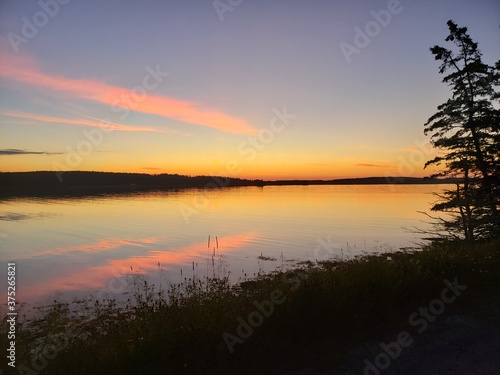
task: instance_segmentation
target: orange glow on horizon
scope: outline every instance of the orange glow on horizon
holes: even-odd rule
[[[98,154],[94,152],[81,159],[81,163],[71,169],[73,165],[67,162],[69,145],[73,151],[81,140],[86,141],[84,136],[62,147],[51,144],[51,150],[35,149],[42,146],[36,145],[34,151],[50,151],[43,155],[4,155],[3,171],[18,172],[52,170],[54,164],[68,166],[67,170],[161,174],[162,173],[193,176],[206,175],[251,179],[272,180],[326,180],[348,178],[377,177],[425,177],[437,172],[440,168],[433,166],[424,170],[423,164],[435,156],[432,152],[423,153],[422,149],[402,146],[397,150],[384,150],[377,147],[368,151],[350,152],[352,150],[328,151],[314,155],[314,146],[309,145],[287,152],[285,143],[283,154],[273,151],[271,147],[261,152],[255,151],[257,156],[250,161],[246,161],[248,153],[244,155],[239,151],[236,140],[234,148],[230,143],[233,138],[225,143],[210,138],[211,143],[205,152],[206,139],[202,136],[183,139],[162,137],[161,142],[166,141],[167,147],[160,146],[160,138],[151,137],[152,133],[181,133],[181,131],[145,125],[127,125],[121,122],[104,123],[97,118],[83,114],[78,118],[72,119],[5,109],[1,114],[9,117],[11,125],[40,123],[51,124],[67,124],[85,127],[93,127],[128,132],[144,132],[150,134],[137,134],[152,146],[145,152],[130,138],[122,137],[110,138],[111,150]],[[121,97],[131,95],[130,89],[88,79],[73,79],[44,73],[32,57],[24,55],[16,55],[0,51],[0,77],[58,93],[68,94],[78,98],[90,100],[103,104],[128,109],[128,104],[119,101]],[[148,92],[144,100],[134,103],[133,111],[169,118],[243,136],[242,141],[250,134],[255,134],[255,129],[245,121],[206,107],[199,103],[162,96]],[[238,163],[238,173],[228,167],[230,160]],[[187,144],[185,151],[176,145]],[[217,164],[211,161],[216,158],[221,161]],[[411,161],[419,159],[417,165]],[[215,144],[221,148],[211,148]],[[418,157],[412,160],[411,155]]]
[[[271,166],[261,171],[253,169],[236,174],[228,172],[224,170],[215,170],[193,165],[189,166],[149,167],[138,166],[131,168],[127,166],[120,167],[113,165],[108,166],[101,162],[87,168],[79,169],[83,171],[91,171],[115,173],[134,173],[155,175],[162,174],[176,174],[188,176],[217,176],[227,178],[238,178],[242,179],[271,181],[278,180],[328,180],[357,178],[380,177],[386,177],[393,180],[402,177],[414,177],[419,178],[428,177],[440,169],[436,167],[430,167],[425,169],[421,166],[416,166],[411,173],[402,173],[396,168],[387,169],[383,168],[360,167],[353,165],[349,167],[329,167],[327,171],[320,169],[308,170],[308,168],[283,169]],[[31,163],[26,162],[26,164],[17,163],[16,165],[10,165],[3,168],[3,172],[18,172],[45,171],[51,169],[45,167],[33,168]],[[74,171],[69,169],[66,172]]]

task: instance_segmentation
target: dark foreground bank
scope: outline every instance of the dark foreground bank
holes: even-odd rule
[[[121,306],[109,294],[68,305],[61,302],[40,309],[38,320],[29,321],[18,327],[16,342],[16,370],[9,369],[4,358],[0,368],[7,374],[256,374],[379,374],[417,374],[425,364],[437,374],[450,373],[445,364],[455,364],[465,371],[452,373],[491,373],[487,372],[466,372],[466,367],[484,365],[487,371],[499,363],[486,363],[487,358],[497,358],[487,350],[494,350],[500,322],[500,242],[471,245],[459,243],[434,245],[413,253],[399,252],[344,261],[329,261],[318,264],[305,264],[291,271],[281,272],[234,286],[225,279],[189,279],[162,292],[140,275],[132,275],[130,280],[134,291],[129,302]],[[8,324],[4,318],[1,335],[2,348],[8,348],[6,331]],[[483,359],[477,355],[467,356],[471,350],[482,351]],[[488,336],[494,341],[482,344]]]

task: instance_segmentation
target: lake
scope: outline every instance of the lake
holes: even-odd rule
[[[289,268],[300,261],[336,257],[346,259],[362,254],[395,251],[421,242],[418,236],[404,229],[413,227],[428,228],[424,216],[416,211],[427,211],[434,200],[432,193],[442,191],[444,185],[338,185],[334,186],[280,186],[231,188],[207,190],[193,189],[81,198],[14,198],[0,201],[1,278],[6,281],[7,262],[15,262],[17,267],[17,301],[26,302],[42,301],[59,296],[70,298],[106,291],[119,295],[123,290],[122,280],[129,275],[145,275],[156,285],[182,281],[185,277],[228,276],[235,282],[280,268]],[[2,288],[1,299],[5,301],[6,288]]]

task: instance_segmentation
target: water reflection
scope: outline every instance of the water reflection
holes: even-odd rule
[[[62,254],[76,252],[93,253],[123,248],[127,246],[132,247],[144,247],[144,245],[154,244],[158,242],[158,238],[147,238],[132,240],[123,239],[115,238],[106,238],[93,243],[67,247],[57,248],[50,250],[46,250],[35,254],[39,256],[46,255],[60,255]]]
[[[17,221],[33,219],[40,218],[50,217],[51,215],[48,213],[39,213],[31,214],[11,212],[6,212],[0,215],[0,221]]]
[[[55,273],[49,270],[38,278],[37,282],[19,295],[23,300],[31,300],[43,298],[55,291],[76,295],[105,288],[110,277],[120,277],[138,272],[150,276],[152,280],[158,278],[158,264],[164,270],[173,270],[191,263],[198,264],[197,269],[198,276],[205,273],[205,266],[213,253],[213,249],[208,249],[206,241],[193,243],[186,246],[160,246],[153,238],[132,241],[128,240],[106,239],[87,245],[82,245],[71,248],[60,248],[38,254],[39,258],[45,258],[58,255],[76,253],[82,256],[81,251],[91,254],[97,252],[106,252],[106,259],[98,258],[87,259],[88,265],[76,268],[70,267],[60,267]],[[251,233],[219,238],[220,247],[216,251],[216,258],[237,251],[246,245],[253,237]],[[122,258],[123,253],[130,253],[131,247],[140,247],[140,254]],[[207,266],[207,270],[211,277],[212,268]],[[44,260],[35,258],[29,260],[39,262]],[[112,254],[107,253],[112,250]]]
[[[0,256],[2,262],[15,261],[18,265],[19,300],[28,301],[45,298],[56,291],[61,291],[71,296],[103,288],[110,278],[141,271],[153,279],[158,277],[158,263],[174,283],[185,277],[210,275],[215,271],[227,273],[231,271],[235,281],[240,277],[251,277],[254,273],[271,271],[293,259],[300,260],[310,258],[319,239],[329,236],[332,242],[340,244],[339,253],[351,255],[410,246],[419,239],[401,228],[422,225],[418,211],[426,211],[432,198],[431,192],[440,191],[441,186],[432,185],[376,186],[359,185],[355,186],[286,186],[233,188],[207,191],[199,190],[187,190],[176,192],[153,192],[127,195],[71,199],[14,199],[1,201],[0,209],[2,246]],[[218,236],[219,250],[212,265],[213,245],[208,249],[206,240],[208,235]],[[181,207],[193,207],[194,202],[204,202],[203,207],[197,206],[189,221],[184,220]],[[0,278],[6,276],[6,270],[0,269]]]

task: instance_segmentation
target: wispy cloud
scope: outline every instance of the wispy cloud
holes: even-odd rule
[[[56,152],[36,151],[32,151],[21,149],[1,149],[0,151],[0,155],[61,155],[64,153],[60,152]]]
[[[90,100],[104,104],[132,110],[138,112],[156,115],[188,123],[216,129],[227,133],[244,134],[254,134],[256,130],[245,121],[222,112],[216,109],[209,108],[199,103],[162,96],[158,96],[151,92],[140,101],[134,103],[133,108],[119,98],[130,96],[131,90],[123,87],[109,85],[105,83],[87,79],[74,79],[47,74],[40,70],[33,58],[2,52],[0,62],[0,77],[20,82],[29,85],[39,87],[54,93],[63,93],[78,98]]]
[[[355,165],[359,167],[364,167],[381,168],[397,168],[397,166],[389,165],[381,165],[366,163],[359,163]]]
[[[88,119],[73,119],[40,115],[31,113],[8,111],[4,111],[0,113],[4,116],[32,120],[49,123],[67,124],[90,127],[97,127],[111,130],[141,132],[152,132],[165,133],[169,132],[150,127],[136,126],[132,126],[111,122],[106,122],[87,115]],[[26,123],[26,121],[22,121],[18,123]]]

